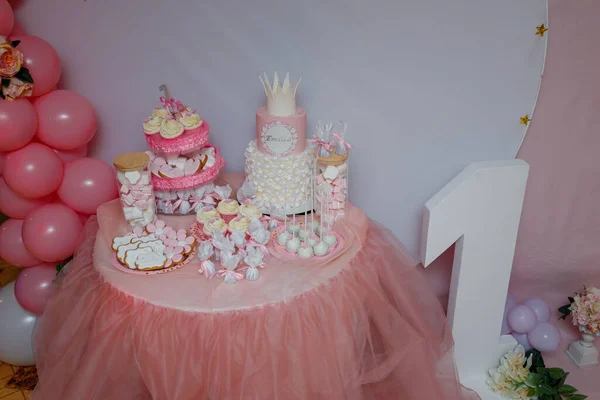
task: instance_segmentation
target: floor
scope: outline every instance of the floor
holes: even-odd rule
[[[19,367],[13,366],[0,362],[0,400],[26,400],[30,399],[31,392],[37,382],[37,375],[35,366],[31,367]],[[20,268],[8,265],[4,261],[0,259],[0,287],[16,279],[19,272]]]

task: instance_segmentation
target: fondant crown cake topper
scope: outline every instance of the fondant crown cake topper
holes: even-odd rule
[[[274,75],[273,83],[271,84],[266,74],[263,74],[263,77],[259,77],[263,85],[266,96],[266,105],[268,113],[272,116],[283,117],[294,115],[296,112],[296,92],[301,79],[294,83],[290,83],[289,73],[286,74],[283,84],[280,84],[279,78],[276,71]]]

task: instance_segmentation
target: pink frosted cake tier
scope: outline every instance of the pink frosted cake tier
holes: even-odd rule
[[[263,106],[256,112],[256,123],[257,143],[259,151],[277,157],[281,157],[302,154],[306,147],[306,111],[300,107],[296,107],[296,113],[291,116],[283,117],[273,116],[268,113],[267,108]]]
[[[184,190],[207,184],[216,179],[225,166],[225,160],[221,157],[219,148],[215,147],[215,163],[211,167],[202,169],[201,171],[196,174],[179,178],[169,179],[162,178],[152,174],[152,185],[155,190],[163,191]]]
[[[187,130],[179,137],[172,139],[165,139],[159,134],[149,135],[145,135],[148,146],[155,152],[169,154],[183,154],[198,150],[204,147],[208,144],[209,136],[209,122],[203,121],[202,125],[195,129]]]

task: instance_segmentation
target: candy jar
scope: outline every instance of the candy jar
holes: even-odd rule
[[[112,160],[116,170],[120,199],[125,219],[133,226],[144,226],[155,220],[155,198],[153,188],[151,184],[151,174],[148,168],[149,160],[148,154],[141,152],[123,153]]]
[[[317,140],[315,176],[315,187],[316,197],[315,210],[327,228],[331,227],[335,221],[344,216],[348,200],[348,160],[349,152],[352,148],[345,138],[346,124],[341,121],[335,129],[332,124],[322,125],[317,125],[317,137],[322,139]]]

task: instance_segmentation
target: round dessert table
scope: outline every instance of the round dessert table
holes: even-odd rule
[[[407,252],[391,233],[372,221],[358,208],[350,206],[346,219],[335,228],[344,232],[345,242],[339,255],[331,260],[285,261],[269,256],[258,280],[229,285],[216,278],[208,280],[198,272],[200,262],[195,260],[172,272],[153,275],[133,275],[122,272],[113,266],[112,238],[131,229],[123,218],[118,200],[103,205],[85,227],[81,243],[72,263],[57,279],[57,286],[36,326],[35,343],[39,382],[33,394],[33,399],[103,399],[154,399],[158,400],[213,399],[338,399],[342,400],[387,399],[474,399],[478,396],[463,388],[458,382],[453,360],[451,335],[441,306]],[[195,217],[165,217],[173,227],[189,227]],[[237,187],[241,178],[237,175],[224,178]]]

